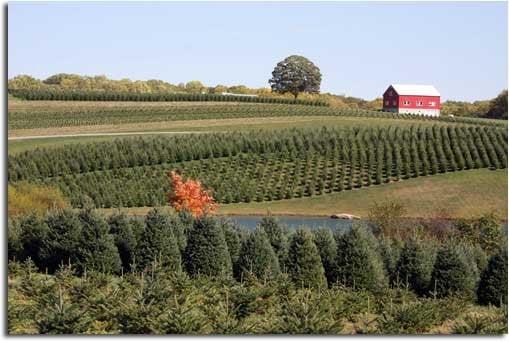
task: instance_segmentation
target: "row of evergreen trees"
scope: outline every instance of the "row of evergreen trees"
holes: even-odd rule
[[[42,89],[12,89],[8,92],[14,96],[25,100],[36,101],[58,100],[61,101],[133,101],[150,102],[173,101],[203,101],[226,102],[242,102],[284,104],[295,104],[315,106],[328,106],[328,102],[321,100],[291,99],[276,97],[264,97],[242,96],[213,94],[185,93],[142,93],[126,92],[104,91],[80,90]]]
[[[9,259],[14,260],[32,260],[40,271],[53,273],[62,265],[71,265],[82,274],[93,271],[118,274],[126,272],[149,272],[158,267],[170,272],[186,272],[193,277],[202,276],[227,278],[232,276],[241,282],[254,277],[263,282],[274,280],[282,274],[287,274],[292,283],[299,287],[322,288],[338,285],[358,290],[379,291],[387,287],[407,288],[418,295],[437,298],[457,296],[487,304],[501,305],[507,303],[507,260],[506,249],[500,241],[490,248],[458,239],[443,242],[415,237],[404,240],[375,237],[366,227],[356,226],[346,232],[321,229],[311,232],[303,228],[290,232],[271,217],[264,218],[254,231],[244,230],[226,221],[208,217],[195,219],[184,213],[177,215],[153,209],[143,218],[128,218],[125,214],[117,213],[105,218],[89,209],[78,212],[63,210],[51,212],[45,217],[30,215],[9,222]]]
[[[350,163],[370,171],[376,167],[378,173],[384,168],[397,175],[404,173],[408,176],[432,173],[442,171],[484,167],[505,168],[507,164],[507,131],[500,129],[473,127],[451,127],[435,125],[431,127],[413,126],[408,128],[394,127],[357,127],[345,129],[324,128],[320,129],[286,129],[275,135],[263,130],[244,133],[222,133],[198,135],[145,137],[117,139],[113,141],[83,144],[73,144],[55,148],[45,148],[28,151],[8,157],[8,173],[9,181],[50,177],[104,170],[233,156],[242,153],[256,154],[275,153],[283,153],[291,155],[305,155],[314,152],[322,155],[329,151],[334,151],[339,161]]]

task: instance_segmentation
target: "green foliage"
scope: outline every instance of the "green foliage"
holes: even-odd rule
[[[204,217],[194,221],[193,226],[189,234],[187,245],[184,255],[184,261],[187,272],[191,275],[226,276],[231,275],[232,271],[231,259],[229,253],[223,230],[219,224],[211,217]]]
[[[387,200],[381,203],[375,202],[368,215],[369,222],[375,226],[375,233],[388,237],[397,236],[395,237],[400,237],[401,222],[400,222],[406,211],[403,204],[393,200]]]
[[[327,285],[324,270],[318,249],[313,240],[313,235],[308,231],[304,229],[297,229],[292,235],[290,241],[288,255],[288,264],[287,271],[293,283],[301,286],[302,287],[315,287],[319,288]]]
[[[482,273],[477,292],[478,300],[480,304],[486,305],[490,304],[498,306],[507,305],[507,286],[508,272],[507,249],[501,248],[498,252],[491,257],[486,268]]]
[[[374,290],[382,288],[387,285],[387,281],[384,271],[382,262],[377,250],[377,243],[372,233],[366,227],[355,224],[349,232],[336,235],[337,247],[337,253],[335,263],[334,281],[355,289],[363,289]]]
[[[280,272],[280,266],[277,257],[263,228],[257,227],[242,243],[240,254],[236,268],[236,275],[238,279],[242,279],[249,275],[253,275],[259,279],[266,281],[267,280],[275,278]]]
[[[278,258],[280,266],[284,269],[287,262],[288,246],[287,236],[288,234],[287,230],[274,216],[270,216],[263,217],[259,224],[259,225],[266,233],[272,247]]]
[[[424,240],[420,240],[416,238],[412,238],[406,241],[400,255],[396,270],[396,284],[408,287],[419,295],[427,295],[430,288],[430,283],[436,256],[436,248],[431,242]]]
[[[81,234],[78,252],[82,259],[78,264],[82,270],[93,270],[104,273],[116,273],[120,272],[121,262],[118,251],[115,245],[115,238],[109,233],[110,229],[106,221],[98,214],[90,210],[86,209],[79,212],[79,219],[82,225]]]
[[[115,213],[108,218],[109,231],[114,237],[116,247],[120,257],[123,270],[130,271],[135,262],[135,257],[138,241],[132,226],[131,222],[125,213],[118,212],[120,213]]]
[[[471,273],[472,270],[464,253],[458,246],[447,244],[440,248],[437,254],[431,277],[430,286],[430,290],[436,297],[457,296],[471,298],[475,296],[475,290],[476,282],[475,275]]]
[[[143,270],[154,266],[154,263],[160,264],[163,267],[172,270],[177,271],[181,270],[181,256],[177,241],[171,229],[168,215],[159,209],[155,208],[148,213],[145,219],[145,228],[141,235],[137,248],[135,261],[136,269]]]
[[[503,119],[508,120],[508,93],[507,89],[502,91],[499,95],[490,102],[489,110],[486,114],[486,117],[494,119]]]
[[[327,228],[320,228],[313,231],[314,235],[314,242],[318,250],[328,284],[332,286],[334,279],[334,268],[337,251],[336,240],[335,242],[334,236],[331,230]]]
[[[453,334],[480,335],[503,335],[508,333],[507,316],[506,307],[494,313],[486,314],[473,313],[469,314],[461,321],[456,323],[453,327]]]
[[[272,77],[269,82],[273,91],[281,93],[292,93],[296,99],[300,92],[314,93],[319,93],[322,76],[318,67],[316,67],[313,63],[303,56],[292,55],[279,62],[272,73]]]
[[[401,241],[383,237],[379,239],[378,249],[384,266],[385,272],[388,278],[390,284],[394,285],[398,285],[399,278],[398,267],[398,263],[400,259],[401,252],[403,248]]]
[[[227,246],[232,266],[236,264],[240,255],[242,232],[229,221],[227,220],[220,220],[219,223],[221,225]]]

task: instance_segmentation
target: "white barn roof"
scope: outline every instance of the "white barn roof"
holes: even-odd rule
[[[440,96],[440,94],[434,86],[430,85],[423,85],[403,84],[392,84],[392,86],[398,95],[411,95],[416,96],[420,95],[425,96]]]

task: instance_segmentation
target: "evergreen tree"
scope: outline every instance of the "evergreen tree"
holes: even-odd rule
[[[20,246],[19,260],[23,261],[29,258],[40,268],[43,269],[43,258],[41,254],[43,250],[45,241],[46,241],[48,233],[48,227],[44,220],[34,214],[30,214],[22,217],[18,220],[16,227],[17,226],[19,230],[18,237]],[[10,239],[8,243],[12,243]]]
[[[507,285],[508,273],[508,265],[507,250],[504,248],[500,248],[498,252],[489,259],[488,265],[482,274],[477,291],[478,300],[480,304],[485,305],[491,304],[493,305],[500,306],[507,305],[507,295],[508,289]]]
[[[333,281],[334,273],[334,264],[337,251],[336,240],[335,242],[334,236],[331,230],[327,228],[321,228],[314,231],[314,241],[320,255],[321,260],[324,270],[329,286],[331,286]]]
[[[386,281],[382,262],[380,256],[377,251],[377,245],[376,240],[371,232],[365,226],[354,225],[349,232],[335,235],[337,246],[337,253],[335,263],[334,281],[336,281],[354,289],[364,289],[373,290],[385,287]]]
[[[125,213],[115,213],[108,218],[108,224],[110,229],[110,233],[114,236],[115,243],[121,260],[122,268],[127,271],[130,271],[135,261],[135,256],[137,244],[137,239],[133,230],[131,222]]]
[[[82,226],[77,213],[69,209],[64,209],[50,212],[46,218],[46,223],[48,227],[48,233],[46,239],[43,244],[41,255],[44,261],[44,265],[50,273],[58,269],[61,264],[73,264],[82,259],[79,253],[81,241],[82,230]]]
[[[430,291],[435,295],[439,297],[454,296],[464,296],[471,299],[474,295],[475,283],[474,275],[471,274],[468,262],[461,249],[454,245],[450,244],[446,244],[438,251],[431,278],[430,287]]]
[[[239,258],[236,270],[236,276],[241,279],[243,279],[245,273],[252,274],[258,278],[263,280],[275,278],[280,272],[280,268],[277,256],[276,255],[264,230],[260,227],[257,227],[242,243]]]
[[[402,248],[400,241],[391,239],[389,238],[383,237],[379,240],[379,244],[378,246],[380,255],[384,264],[384,268],[390,284],[396,284],[398,279],[397,271],[398,263],[400,256]]]
[[[295,233],[292,235],[289,246],[288,257],[288,274],[296,286],[311,287],[322,287],[326,284],[326,280],[324,270],[318,250],[313,240],[313,236],[310,232],[303,229],[297,229]]]
[[[142,233],[138,244],[135,262],[138,269],[142,270],[149,267],[156,262],[164,268],[176,271],[181,271],[181,256],[176,239],[171,231],[168,216],[159,209],[155,208],[148,212],[145,218],[145,227]]]
[[[427,294],[434,265],[436,253],[434,248],[429,242],[419,240],[415,238],[411,238],[405,242],[405,244],[401,252],[396,271],[396,282],[401,285],[407,286],[418,294],[423,295]]]
[[[273,249],[277,256],[279,261],[280,267],[284,268],[288,252],[288,248],[287,233],[286,229],[281,225],[275,217],[271,216],[266,216],[260,221],[259,225],[265,232]]]
[[[186,249],[184,255],[184,260],[187,271],[191,275],[198,275],[219,276],[230,275],[232,271],[232,266],[223,230],[213,218],[206,216],[195,220],[189,234]]]
[[[82,259],[79,263],[81,270],[92,270],[104,273],[116,273],[120,270],[121,262],[118,251],[115,245],[115,239],[109,232],[109,227],[104,219],[96,213],[86,208],[79,213],[79,219],[82,225],[82,230],[79,249],[79,253]]]
[[[236,226],[229,221],[223,220],[219,222],[223,231],[228,249],[232,265],[236,265],[238,260],[241,246],[241,234]]]

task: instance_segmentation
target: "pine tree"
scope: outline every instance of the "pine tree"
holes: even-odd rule
[[[48,234],[49,228],[42,218],[39,217],[34,214],[30,214],[22,217],[17,221],[16,227],[17,226],[19,230],[18,236],[20,247],[18,258],[21,262],[29,258],[41,269],[43,269],[43,258],[41,254]],[[13,229],[10,225],[9,230]],[[11,240],[8,241],[11,245]]]
[[[135,262],[137,269],[141,270],[152,267],[153,263],[157,263],[164,268],[175,271],[181,271],[181,256],[176,239],[171,230],[168,216],[159,209],[155,208],[148,212],[145,218],[145,228],[142,233],[138,244]]]
[[[245,273],[252,274],[259,279],[265,280],[275,278],[280,272],[280,268],[278,259],[263,228],[257,227],[242,243],[239,258],[235,274],[239,279],[243,279]]]
[[[109,227],[104,219],[96,213],[86,208],[79,213],[79,219],[82,225],[82,231],[79,249],[79,253],[82,259],[79,263],[81,270],[92,270],[104,273],[116,273],[120,270],[121,262],[115,243],[114,237],[109,232]]]
[[[474,297],[475,281],[474,276],[471,274],[467,259],[460,248],[452,244],[446,244],[438,251],[431,278],[430,285],[430,291],[438,297],[455,296],[463,296],[469,298]]]
[[[334,280],[346,286],[356,289],[364,289],[373,290],[385,287],[386,281],[382,262],[377,250],[376,240],[371,232],[365,226],[354,225],[349,232],[340,234],[335,236],[337,243],[337,252],[335,264]]]
[[[310,232],[303,229],[297,229],[291,238],[289,246],[288,257],[288,274],[296,286],[311,287],[324,287],[326,284],[326,280],[324,270],[317,247],[314,243],[312,234]]]
[[[223,230],[212,217],[205,216],[194,221],[193,226],[189,233],[186,249],[184,255],[184,262],[187,270],[190,275],[227,276],[232,273],[232,266]]]
[[[486,269],[482,272],[481,277],[477,291],[478,300],[480,304],[485,305],[491,304],[493,305],[500,306],[507,305],[507,295],[508,289],[507,285],[508,273],[508,265],[507,250],[504,248],[500,248],[500,250],[490,258]]]
[[[405,242],[405,244],[401,252],[396,271],[396,282],[400,285],[408,287],[419,295],[423,295],[427,294],[429,288],[431,276],[434,266],[436,253],[434,247],[426,241],[422,241],[415,238],[411,238]]]
[[[393,240],[389,238],[383,237],[379,240],[379,244],[378,246],[380,255],[384,264],[384,268],[390,284],[396,284],[398,279],[397,273],[398,261],[399,261],[402,248],[401,244],[399,240]]]
[[[321,260],[324,270],[329,286],[331,286],[333,282],[334,272],[334,264],[337,251],[336,240],[335,242],[334,236],[331,230],[327,228],[321,228],[314,231],[314,241],[320,255]]]

